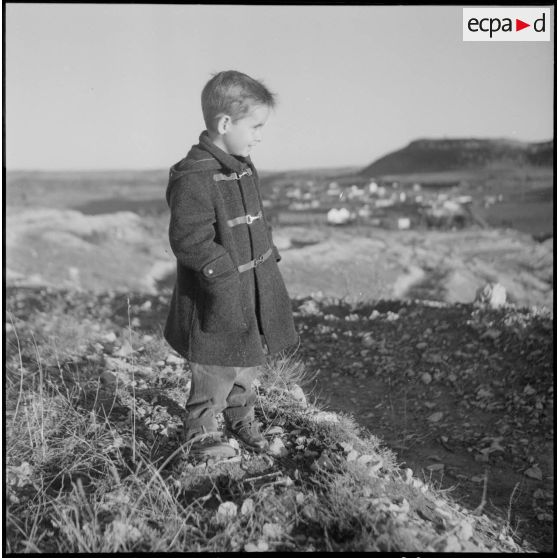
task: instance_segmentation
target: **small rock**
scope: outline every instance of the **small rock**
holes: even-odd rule
[[[306,505],[302,510],[302,514],[308,519],[312,521],[315,521],[317,517],[316,508],[312,505]]]
[[[274,523],[265,523],[262,530],[264,536],[268,539],[276,539],[280,538],[283,533],[283,530],[280,524]]]
[[[307,316],[316,315],[320,313],[320,309],[318,304],[314,300],[310,299],[299,306],[298,310],[302,316]]]
[[[536,394],[536,390],[531,386],[528,384],[524,387],[523,394],[527,395],[531,395]]]
[[[267,542],[265,540],[261,539],[262,540],[259,540],[257,544],[249,543],[245,544],[244,548],[245,552],[266,552],[269,550],[269,546]]]
[[[325,450],[316,461],[310,466],[311,470],[316,471],[319,469],[332,469],[334,466],[329,456]]]
[[[269,447],[268,452],[269,453],[276,456],[281,457],[288,455],[288,451],[285,446],[283,442],[280,438],[276,437],[271,443]]]
[[[443,412],[439,411],[440,412],[436,412],[429,416],[427,419],[429,422],[437,422],[441,420],[443,418],[444,414]]]
[[[345,453],[348,453],[352,451],[353,449],[353,444],[349,442],[340,442],[339,444],[343,449]]]
[[[497,340],[501,335],[501,331],[497,330],[493,328],[489,328],[481,337],[482,339],[487,338],[494,340]]]
[[[125,340],[121,347],[116,351],[114,353],[115,356],[122,357],[126,357],[132,354],[133,354],[134,350],[132,346],[128,340]]]
[[[532,478],[538,480],[542,480],[543,474],[542,476],[542,472],[540,469],[537,465],[534,465],[528,469],[524,471],[524,475],[530,478]]]
[[[290,395],[292,396],[294,400],[298,402],[303,408],[307,408],[307,402],[305,394],[301,387],[297,385],[294,386],[294,387],[289,390]]]
[[[366,335],[362,340],[363,345],[370,348],[371,347],[373,347],[376,343],[373,338],[369,335]]]
[[[371,455],[367,454],[363,455],[362,455],[357,459],[357,463],[361,465],[366,465],[371,462],[377,460],[377,458]]]
[[[427,372],[426,372],[421,375],[421,379],[423,383],[428,385],[429,384],[432,382],[432,376]]]
[[[240,511],[241,515],[247,515],[253,513],[255,508],[254,503],[254,502],[251,498],[247,498],[243,503]]]
[[[238,509],[237,505],[233,502],[224,502],[218,507],[216,519],[217,517],[218,522],[223,523],[235,517],[236,517]]]
[[[266,435],[270,436],[274,435],[278,436],[283,434],[284,433],[284,429],[282,427],[278,426],[272,426],[267,430]]]
[[[180,365],[183,363],[183,359],[172,354],[169,354],[166,359],[167,364],[173,364]]]
[[[445,467],[446,466],[442,463],[435,463],[426,467],[428,470],[433,472],[436,471],[440,471],[444,469]]]
[[[444,552],[447,553],[457,553],[463,551],[462,547],[458,539],[455,535],[449,535],[445,541],[445,545]]]
[[[102,336],[102,339],[107,342],[111,343],[115,342],[117,338],[115,333],[114,332],[110,332]]]
[[[464,520],[460,522],[459,528],[460,538],[466,541],[468,541],[473,535],[473,526],[468,521]]]
[[[356,450],[351,450],[347,456],[347,462],[352,462],[357,460],[359,454],[358,453]]]

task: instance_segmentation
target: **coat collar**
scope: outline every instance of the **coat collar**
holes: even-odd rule
[[[206,129],[201,134],[199,138],[200,147],[211,154],[217,161],[226,168],[234,172],[240,173],[249,167],[252,167],[252,163],[249,157],[234,156],[225,152],[213,143],[210,138]]]

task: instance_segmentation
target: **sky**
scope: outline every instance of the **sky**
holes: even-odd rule
[[[186,155],[204,128],[200,103],[201,89],[216,71],[236,69],[262,81],[279,99],[264,129],[262,143],[252,150],[252,160],[261,171],[325,167],[364,166],[418,138],[504,137],[527,141],[545,141],[553,138],[554,84],[554,28],[549,42],[462,42],[462,6],[302,6],[106,4],[6,4],[5,9],[5,165],[8,170],[166,169]]]

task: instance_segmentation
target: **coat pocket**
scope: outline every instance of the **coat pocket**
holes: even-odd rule
[[[201,330],[208,333],[239,332],[248,329],[241,302],[241,296],[240,277],[238,271],[223,277],[217,278],[210,281],[203,281],[202,290],[203,295],[201,318]]]

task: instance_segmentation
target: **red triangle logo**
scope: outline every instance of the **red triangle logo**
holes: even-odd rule
[[[521,20],[516,18],[516,31],[519,31],[526,28],[526,27],[530,27],[530,24],[527,23]]]

